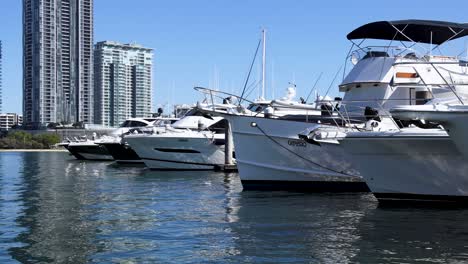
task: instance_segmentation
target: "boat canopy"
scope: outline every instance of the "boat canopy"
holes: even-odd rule
[[[468,23],[457,23],[440,21],[424,20],[398,20],[396,21],[383,21],[373,22],[359,27],[348,34],[347,37],[349,40],[358,39],[377,39],[388,40],[407,41],[439,45],[447,41],[459,38],[468,35]]]

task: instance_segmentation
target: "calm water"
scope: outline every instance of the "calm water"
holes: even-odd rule
[[[243,192],[237,174],[180,172],[174,173],[150,171],[141,167],[120,166],[104,162],[78,162],[64,153],[0,153],[0,263],[87,263],[295,263],[399,263],[403,262],[440,263],[456,263],[468,261],[468,210],[392,209],[379,208],[371,195],[320,195],[280,192]]]

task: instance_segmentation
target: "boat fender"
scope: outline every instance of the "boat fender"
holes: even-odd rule
[[[375,131],[378,126],[379,128],[380,123],[378,121],[374,120],[370,120],[365,123],[365,129],[368,130]]]
[[[200,131],[204,129],[204,125],[202,121],[200,120],[198,120],[197,126],[199,131]]]
[[[274,112],[274,108],[270,106],[266,107],[264,110],[264,114],[265,118],[271,118],[273,116]]]

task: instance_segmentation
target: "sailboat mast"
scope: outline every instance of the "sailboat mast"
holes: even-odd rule
[[[266,71],[266,31],[265,29],[262,29],[262,39],[263,45],[262,58],[262,85],[261,98],[264,99],[265,99],[265,89]]]

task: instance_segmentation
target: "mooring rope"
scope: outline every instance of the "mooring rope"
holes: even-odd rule
[[[267,134],[262,128],[258,126],[258,124],[254,127],[257,127],[262,133],[265,136],[273,142],[289,152],[294,155],[304,160],[321,168],[329,171],[341,174],[348,176],[355,177],[361,177],[355,175],[349,174],[343,171],[339,171],[331,168],[326,167],[318,163],[303,157],[295,152],[284,146],[279,142],[272,137]]]

